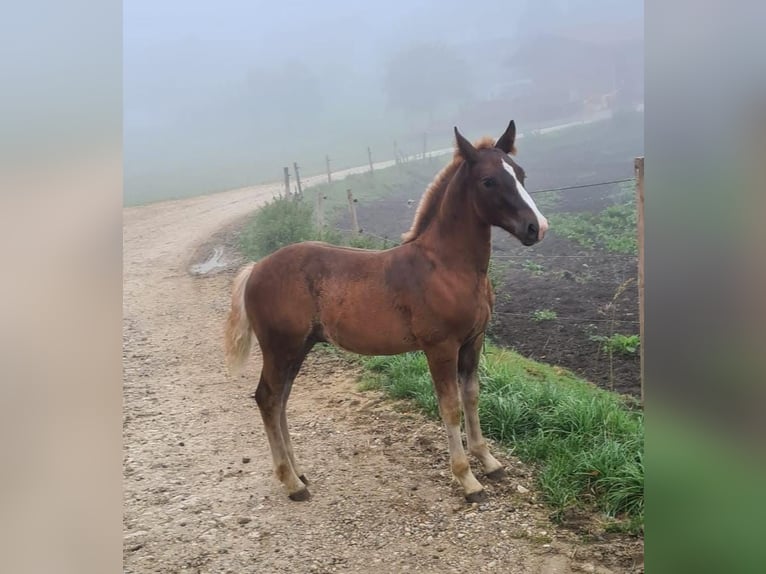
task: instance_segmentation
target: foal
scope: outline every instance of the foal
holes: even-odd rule
[[[452,473],[460,483],[469,502],[483,500],[483,488],[472,472],[460,437],[461,405],[464,411],[468,450],[480,460],[487,478],[498,479],[504,476],[503,466],[492,456],[481,433],[477,407],[479,387],[477,369],[486,327],[495,301],[487,275],[491,246],[491,226],[501,227],[529,247],[542,239],[549,225],[523,186],[525,172],[508,154],[515,154],[515,125],[513,120],[496,144],[484,139],[475,147],[455,129],[457,148],[452,162],[439,173],[423,195],[411,228],[400,246],[381,251],[337,247],[319,242],[304,242],[290,245],[241,270],[235,279],[225,335],[227,361],[232,372],[243,366],[251,348],[251,332],[256,334],[264,361],[255,397],[266,429],[276,475],[292,500],[308,500],[307,481],[295,459],[288,430],[285,409],[293,381],[310,349],[318,342],[326,342],[362,355],[392,355],[421,349],[426,355],[447,435]]]

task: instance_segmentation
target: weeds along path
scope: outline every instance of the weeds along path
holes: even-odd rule
[[[478,572],[565,573],[573,571],[607,572],[642,571],[625,565],[641,561],[636,545],[624,541],[585,545],[547,521],[545,508],[537,504],[528,469],[502,454],[511,476],[499,486],[488,485],[489,501],[479,507],[464,504],[459,489],[449,481],[445,437],[440,425],[381,400],[379,394],[355,390],[358,372],[333,354],[312,355],[297,379],[288,409],[297,454],[311,482],[312,501],[305,503],[290,502],[274,479],[268,445],[252,394],[260,364],[256,350],[246,375],[233,381],[226,375],[222,355],[222,323],[228,306],[231,271],[197,277],[187,272],[193,252],[215,232],[251,212],[280,189],[273,185],[124,209],[124,572],[269,572]]]

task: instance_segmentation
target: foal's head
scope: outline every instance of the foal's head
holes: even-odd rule
[[[515,124],[512,120],[505,132],[497,141],[494,147],[475,147],[455,129],[457,145],[469,171],[468,178],[469,192],[474,199],[473,203],[479,217],[489,224],[500,227],[515,236],[526,246],[533,245],[542,239],[548,227],[548,221],[540,212],[524,186],[525,172],[510,156],[515,150]]]

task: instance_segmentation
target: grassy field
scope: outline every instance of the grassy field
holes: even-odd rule
[[[561,130],[540,134],[529,133],[519,141],[519,148],[523,147],[524,154],[529,156],[546,155],[554,155],[559,149],[570,148],[592,149],[595,141],[609,139],[616,130],[633,133],[643,133],[644,112],[625,111],[614,115],[611,120],[599,121],[587,124],[572,126]],[[630,157],[630,147],[624,147],[623,143],[618,143],[613,152]]]
[[[621,191],[614,199],[614,204],[597,213],[552,213],[549,218],[552,231],[585,247],[590,248],[597,247],[610,252],[632,255],[637,255],[637,215],[635,203],[635,184],[631,182],[620,184]]]

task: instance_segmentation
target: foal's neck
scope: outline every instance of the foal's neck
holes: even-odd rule
[[[421,238],[422,242],[439,255],[441,259],[451,266],[476,272],[486,276],[491,252],[491,226],[479,218],[474,208],[466,180],[466,168],[463,164],[449,183],[441,202],[435,219]]]

